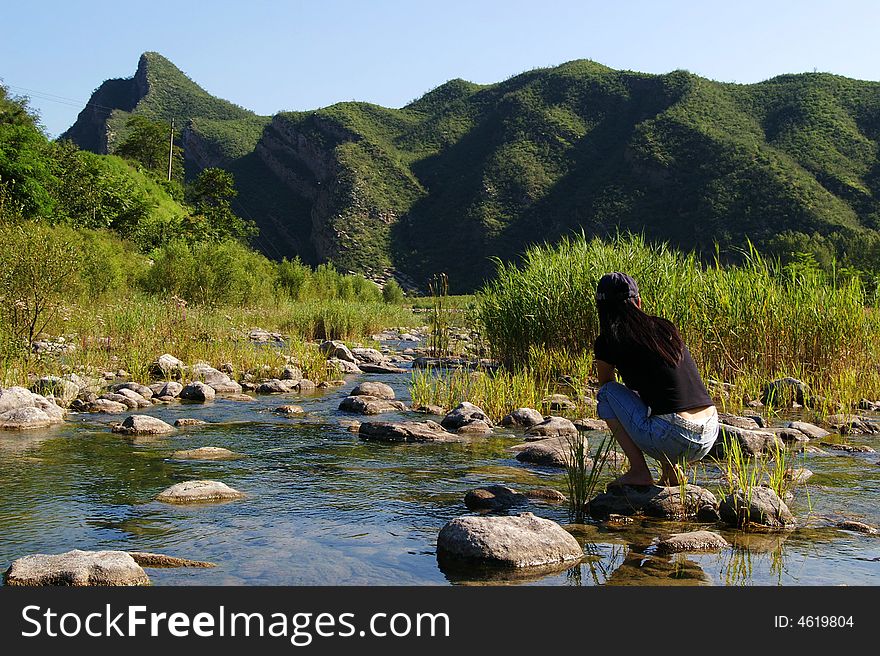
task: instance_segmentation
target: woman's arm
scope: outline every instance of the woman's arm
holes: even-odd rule
[[[596,359],[595,363],[597,370],[599,385],[601,386],[608,382],[612,382],[615,381],[615,366],[606,362]]]

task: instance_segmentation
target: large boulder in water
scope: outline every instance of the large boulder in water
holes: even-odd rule
[[[392,400],[396,398],[394,390],[389,385],[379,382],[366,381],[360,383],[354,387],[350,393],[351,396],[369,396],[381,399]]]
[[[607,490],[597,495],[586,504],[585,509],[595,519],[606,519],[611,515],[622,515],[626,516],[638,514],[668,519],[689,519],[695,517],[702,521],[718,521],[718,501],[710,491],[698,486],[688,484],[685,488],[674,486],[666,487],[654,485],[635,486],[631,485],[609,486]]]
[[[536,439],[538,440],[550,437],[574,438],[578,435],[578,431],[575,425],[569,420],[565,418],[556,416],[550,416],[543,421],[529,428],[526,432],[526,439]]]
[[[709,453],[710,456],[720,459],[724,458],[725,441],[735,440],[744,454],[755,456],[773,452],[778,449],[784,449],[784,443],[780,437],[773,432],[767,431],[750,430],[722,424],[719,428],[719,433],[715,443]]]
[[[447,414],[441,422],[442,427],[451,431],[456,431],[460,430],[469,424],[481,422],[478,426],[481,432],[485,432],[484,427],[492,428],[493,424],[487,414],[480,408],[468,402],[462,402],[454,409]]]
[[[421,422],[409,421],[396,423],[392,422],[362,422],[358,429],[358,434],[361,439],[370,441],[393,442],[457,442],[465,439],[447,431],[440,425],[435,422],[429,420]]]
[[[216,391],[211,387],[205,383],[200,381],[194,381],[185,386],[179,394],[180,399],[198,402],[205,402],[213,400],[216,395]]]
[[[157,496],[157,500],[162,502],[180,504],[231,500],[243,498],[245,495],[221,482],[208,480],[192,480],[173,485],[166,489]]]
[[[11,410],[0,414],[0,429],[7,430],[27,430],[45,428],[57,422],[42,410],[35,407],[24,407]]]
[[[718,551],[730,545],[721,535],[710,531],[700,530],[674,534],[660,541],[657,545],[657,553],[664,554],[687,552],[697,552]]]
[[[181,377],[184,367],[184,362],[169,354],[163,354],[156,359],[150,366],[149,370],[151,375],[155,379],[177,379]]]
[[[766,405],[772,405],[776,407],[790,407],[795,404],[801,405],[805,405],[806,399],[810,393],[809,386],[797,379],[790,377],[786,377],[771,381],[765,385],[761,395],[761,402]]]
[[[241,393],[242,389],[240,385],[231,379],[227,374],[204,363],[197,363],[191,367],[191,375],[203,381],[216,392],[221,393]]]
[[[358,361],[352,352],[343,342],[334,340],[328,340],[320,344],[319,349],[328,359],[337,359],[351,363],[356,364]]]
[[[544,416],[533,408],[523,408],[518,408],[502,418],[500,425],[503,427],[516,427],[527,428],[544,422]]]
[[[54,397],[62,406],[67,407],[79,394],[79,387],[75,383],[60,377],[54,376],[45,376],[35,381],[31,388],[31,391],[42,396],[50,395]]]
[[[9,430],[25,430],[41,428],[63,421],[66,411],[51,400],[30,391],[22,387],[0,388],[0,429]]]
[[[466,506],[471,510],[502,510],[528,502],[528,498],[524,495],[507,486],[493,484],[474,489],[466,493],[464,500]]]
[[[397,401],[391,401],[370,396],[350,396],[343,399],[339,406],[340,411],[369,415],[374,415],[388,412],[403,411],[407,409],[404,403]]]
[[[722,498],[719,508],[719,513],[722,520],[732,526],[746,528],[750,526],[779,529],[793,528],[795,524],[794,517],[785,503],[770,487],[756,486],[747,492],[739,489]]]
[[[11,586],[128,586],[149,585],[150,580],[140,565],[125,551],[87,551],[74,550],[57,555],[37,554],[16,559],[4,574],[5,584]]]
[[[573,537],[555,522],[537,517],[530,513],[523,513],[517,516],[469,516],[457,518],[447,523],[440,531],[437,541],[437,554],[440,559],[464,560],[476,563],[518,568],[523,567],[538,567],[552,564],[575,563],[583,557],[583,549]]]
[[[153,435],[173,432],[175,428],[158,418],[147,415],[129,415],[123,422],[112,427],[112,432],[130,435]]]
[[[512,451],[516,452],[516,459],[521,462],[550,467],[565,468],[571,461],[571,446],[565,437],[552,437],[509,447]],[[587,466],[593,465],[591,459],[587,458]],[[585,440],[584,447],[586,451],[587,445]]]

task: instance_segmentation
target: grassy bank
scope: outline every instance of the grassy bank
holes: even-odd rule
[[[814,409],[821,414],[852,406],[861,398],[880,398],[880,373],[877,365],[880,340],[880,316],[870,304],[868,295],[858,276],[824,272],[806,263],[783,266],[748,250],[739,266],[706,265],[694,256],[647,244],[639,237],[625,236],[609,241],[576,237],[552,246],[535,247],[527,253],[521,265],[499,264],[497,277],[476,296],[474,318],[494,356],[519,377],[530,376],[542,387],[564,375],[575,378],[575,387],[585,388],[590,370],[592,345],[599,329],[593,292],[600,277],[610,271],[627,271],[639,282],[646,312],[670,318],[679,327],[705,379],[732,384],[725,392],[720,386],[712,386],[720,406],[733,410],[759,396],[766,381],[789,375],[805,381],[818,398]],[[455,396],[443,390],[462,386],[438,380],[429,396],[436,399]]]

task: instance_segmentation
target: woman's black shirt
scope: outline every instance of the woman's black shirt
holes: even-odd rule
[[[712,400],[698,372],[689,350],[685,345],[681,361],[675,366],[671,366],[657,354],[638,344],[624,344],[616,343],[606,335],[599,334],[595,342],[594,349],[595,359],[615,366],[627,387],[636,392],[649,407],[651,415],[666,414],[713,405]]]

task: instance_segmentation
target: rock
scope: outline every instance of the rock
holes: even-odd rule
[[[771,404],[776,407],[790,407],[794,404],[805,405],[805,399],[809,395],[810,391],[808,386],[800,380],[790,377],[786,377],[771,381],[765,385],[761,396],[761,400],[764,405]]]
[[[69,406],[79,393],[79,388],[75,383],[56,376],[46,376],[37,380],[31,387],[31,391],[42,396],[51,395],[65,407]]]
[[[304,413],[303,407],[296,405],[283,405],[278,407],[273,411],[277,414],[286,415],[292,416],[293,415],[300,415]]]
[[[288,365],[283,368],[281,379],[286,380],[300,380],[303,378],[303,374],[302,370],[298,367],[293,365]]]
[[[804,434],[810,439],[820,439],[825,437],[831,433],[811,423],[798,421],[789,421],[782,425],[785,427],[797,430]]]
[[[437,541],[437,554],[439,559],[459,559],[506,567],[532,567],[558,563],[578,562],[583,556],[583,550],[575,539],[555,522],[537,517],[530,513],[523,513],[517,516],[469,516],[457,518],[447,523],[440,531]]]
[[[251,402],[255,401],[254,397],[248,395],[243,393],[239,393],[237,394],[231,394],[224,396],[225,400],[237,401],[242,402]]]
[[[123,422],[112,427],[112,432],[130,435],[151,435],[168,433],[174,431],[173,427],[160,419],[147,415],[129,415]]]
[[[527,441],[530,439],[539,440],[550,437],[577,437],[578,431],[574,424],[568,419],[562,417],[550,416],[542,422],[528,429],[525,433]]]
[[[582,431],[595,431],[593,430],[605,431],[609,430],[607,423],[603,420],[599,419],[585,418],[574,420],[573,424],[577,430]]]
[[[684,489],[684,496],[679,486],[664,487],[655,485],[647,486],[612,486],[586,503],[585,508],[594,519],[605,519],[611,515],[631,515],[638,514],[669,519],[684,519],[696,517],[699,521],[712,521],[718,518],[718,501],[709,490],[689,484]]]
[[[459,434],[482,435],[492,433],[493,429],[491,425],[485,421],[481,420],[477,420],[465,424],[454,431]]]
[[[204,561],[198,561],[174,557],[161,554],[145,552],[127,552],[140,567],[161,568],[174,568],[185,567],[208,568],[216,567],[215,563]]]
[[[825,417],[825,423],[834,431],[844,435],[855,434],[872,434],[878,431],[872,421],[863,417],[854,415],[836,414]]]
[[[262,382],[255,390],[258,394],[278,394],[293,393],[297,388],[299,381],[291,380],[270,379]]]
[[[181,378],[184,366],[184,363],[170,354],[163,354],[156,359],[150,366],[150,373],[153,378],[160,379],[176,379]]]
[[[128,388],[123,388],[118,390],[117,394],[125,397],[135,403],[135,407],[139,408],[143,408],[152,406],[152,403],[138,393]]]
[[[216,391],[211,387],[202,381],[195,381],[188,384],[183,388],[178,396],[181,399],[199,402],[206,402],[215,399]]]
[[[784,443],[776,434],[768,431],[754,431],[721,424],[718,437],[708,455],[717,458],[723,458],[725,435],[727,440],[736,440],[742,452],[748,455],[759,455],[779,449],[784,448]]]
[[[181,460],[225,460],[238,458],[238,455],[232,451],[221,447],[206,446],[200,448],[185,450],[180,450],[173,452],[171,458]]]
[[[27,407],[35,407],[34,393],[27,389],[22,387],[12,387],[8,388],[0,388],[0,414],[4,413],[10,410]]]
[[[557,411],[572,410],[576,408],[576,404],[567,396],[563,394],[552,394],[542,400],[542,406],[546,407],[551,411]]]
[[[784,475],[786,479],[791,481],[795,484],[800,484],[805,482],[814,475],[812,471],[806,468],[795,468],[786,471]]]
[[[369,415],[374,415],[386,412],[404,411],[407,407],[402,402],[396,401],[390,401],[369,396],[350,396],[343,399],[339,406],[339,410],[347,412]]]
[[[336,368],[341,374],[360,374],[364,373],[356,363],[342,359],[336,358],[332,358],[327,361]]]
[[[336,359],[355,364],[358,362],[351,350],[345,344],[340,341],[329,341],[329,340],[320,344],[319,349],[329,360]]]
[[[711,531],[700,530],[690,532],[674,534],[663,540],[657,544],[657,553],[664,554],[699,551],[704,552],[721,550],[731,545],[721,536]]]
[[[387,364],[387,359],[385,355],[376,349],[368,348],[352,348],[351,351],[357,361],[359,366],[363,363],[379,365]]]
[[[880,533],[877,529],[864,523],[852,520],[845,520],[838,523],[835,527],[845,530],[853,531],[865,534],[874,535]]]
[[[765,430],[773,433],[786,444],[789,444],[801,442],[808,442],[810,438],[805,434],[799,430],[788,427],[773,427]]]
[[[57,422],[41,409],[34,407],[21,407],[0,413],[0,429],[5,430],[27,430],[44,428]]]
[[[831,450],[842,451],[848,453],[873,453],[877,452],[873,448],[866,445],[856,445],[841,443],[824,442],[824,441],[819,444]]]
[[[393,374],[406,373],[407,370],[402,368],[396,367],[390,364],[382,364],[362,363],[358,366],[363,373],[384,374]]]
[[[174,381],[168,381],[166,382],[155,383],[149,387],[152,390],[154,397],[170,397],[177,398],[183,389],[183,385]]]
[[[140,565],[125,551],[87,551],[73,550],[68,552],[56,555],[38,554],[26,556],[15,560],[4,575],[6,585],[13,586],[126,586],[149,585],[150,580]]]
[[[440,406],[434,405],[423,405],[412,409],[412,411],[419,413],[439,416],[443,416],[447,413],[446,409]]]
[[[99,398],[89,404],[88,408],[89,412],[96,412],[101,413],[116,414],[128,411],[128,406],[122,403],[103,398]]]
[[[216,392],[223,393],[239,393],[243,390],[238,383],[230,379],[228,375],[204,363],[196,363],[191,369],[191,376],[202,380]]]
[[[566,437],[551,437],[511,447],[512,451],[517,451],[516,459],[521,462],[551,467],[566,468],[571,458],[571,447]],[[592,461],[588,459],[588,465],[592,467]]]
[[[522,494],[529,499],[555,503],[563,503],[569,500],[563,493],[551,488],[532,488],[524,491]]]
[[[157,500],[168,503],[193,503],[230,500],[244,498],[244,494],[218,481],[202,480],[192,480],[173,485],[166,489],[157,496]]]
[[[412,421],[396,423],[390,422],[365,422],[359,425],[358,434],[361,439],[373,441],[392,442],[441,442],[460,441],[464,439],[446,431],[441,425],[429,420],[422,422],[416,422]]]
[[[469,491],[465,496],[464,501],[466,506],[472,510],[502,510],[507,509],[513,506],[525,503],[527,499],[525,496],[506,486],[500,485],[488,485]]]
[[[393,389],[386,384],[379,382],[373,382],[368,381],[357,384],[350,393],[351,396],[360,396],[358,395],[370,396],[381,399],[391,400],[395,400],[395,393]]]
[[[117,393],[122,393],[122,390],[129,390],[136,393],[141,397],[147,400],[151,399],[154,393],[151,387],[143,385],[133,381],[132,381],[111,385],[111,390]]]
[[[504,427],[515,427],[528,428],[544,421],[544,416],[539,412],[531,408],[517,408],[501,420],[500,425]]]
[[[860,410],[873,411],[880,411],[880,402],[867,400],[868,399],[861,399],[855,407]]]
[[[312,381],[308,379],[300,379],[297,383],[295,388],[299,393],[305,393],[313,391],[317,388],[317,385]]]
[[[55,422],[60,422],[66,417],[66,411],[57,405],[51,400],[36,394],[33,397],[34,407],[40,410]]]
[[[222,372],[231,377],[235,371],[234,365],[230,362],[226,362],[218,366],[218,369]]]
[[[723,497],[719,505],[719,513],[722,520],[732,527],[746,528],[752,525],[770,528],[786,528],[793,527],[795,523],[794,518],[787,506],[770,487],[756,486],[751,489],[750,495],[740,489]]]
[[[480,421],[491,430],[492,422],[482,409],[468,402],[462,402],[445,416],[441,422],[443,428],[453,431],[459,430],[466,425],[476,421]]]
[[[719,423],[748,430],[757,430],[761,427],[754,418],[739,416],[727,413],[718,413]]]
[[[106,393],[97,398],[122,404],[128,409],[133,410],[139,408],[137,401],[123,394],[111,393]]]
[[[209,422],[194,418],[178,418],[174,423],[174,427],[184,427],[205,425]]]
[[[280,343],[284,341],[284,336],[278,333],[273,333],[260,328],[253,328],[249,331],[248,336],[249,340],[259,343],[276,342]]]

